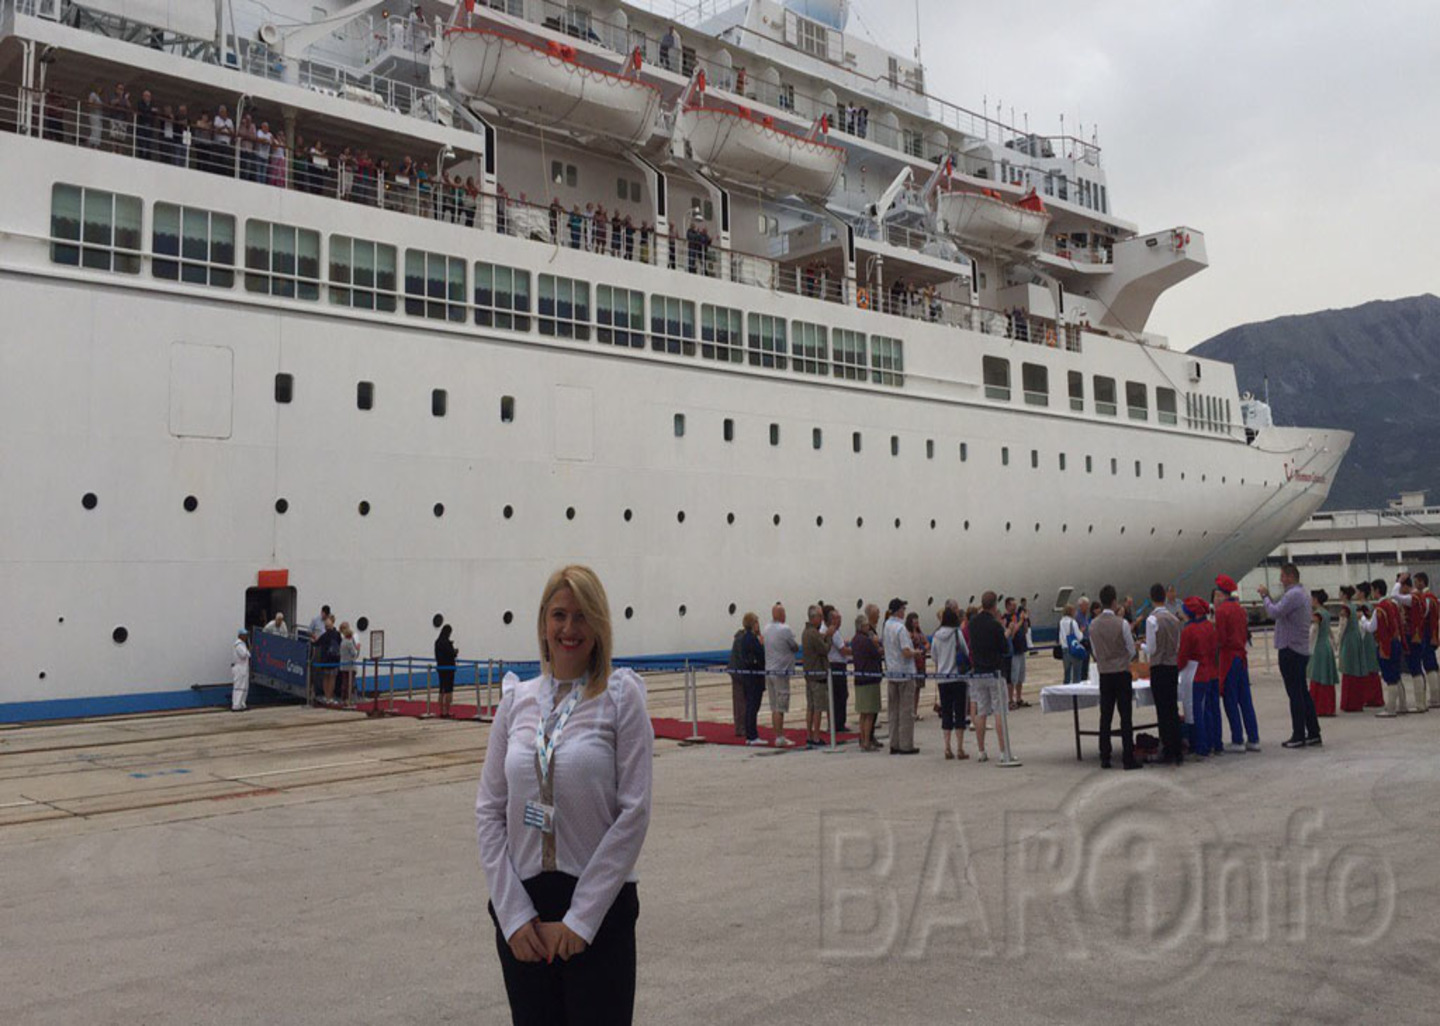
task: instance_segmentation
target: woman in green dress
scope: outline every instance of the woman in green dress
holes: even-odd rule
[[[1377,643],[1372,629],[1369,633],[1363,629],[1363,622],[1374,617],[1374,609],[1371,603],[1372,587],[1369,582],[1360,582],[1357,586],[1357,622],[1362,623],[1361,648],[1365,678],[1364,703],[1366,708],[1384,708],[1384,693],[1381,678]],[[1383,599],[1384,595],[1375,595],[1375,603]]]
[[[1340,590],[1343,601],[1339,611],[1339,617],[1341,626],[1338,646],[1341,687],[1339,707],[1341,711],[1352,712],[1364,711],[1368,671],[1366,663],[1366,651],[1368,636],[1361,631],[1354,600],[1356,590],[1353,586],[1345,585]]]
[[[1316,635],[1307,670],[1311,693],[1317,716],[1334,716],[1336,712],[1335,688],[1339,681],[1330,630],[1331,617],[1326,605],[1328,594],[1322,589],[1311,591],[1312,607],[1316,624]]]

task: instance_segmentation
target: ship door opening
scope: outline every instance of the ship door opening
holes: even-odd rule
[[[296,613],[297,603],[296,588],[289,586],[276,588],[266,587],[250,587],[246,589],[244,608],[244,625],[249,630],[258,630],[271,620],[277,612],[282,613],[292,632],[296,629]]]

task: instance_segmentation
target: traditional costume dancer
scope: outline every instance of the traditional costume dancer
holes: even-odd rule
[[[1378,663],[1384,689],[1385,706],[1375,715],[1384,718],[1389,718],[1408,711],[1401,679],[1403,650],[1400,605],[1392,598],[1386,597],[1376,603],[1372,615],[1361,620],[1362,631],[1374,635],[1378,653]],[[1376,580],[1373,586],[1375,593],[1385,595],[1384,581]]]
[[[1340,711],[1359,712],[1365,708],[1368,683],[1366,677],[1365,648],[1370,647],[1371,643],[1368,636],[1361,632],[1354,600],[1356,588],[1346,584],[1340,588],[1343,601],[1339,611],[1339,618],[1341,627],[1338,646],[1341,687],[1340,694]]]
[[[1365,682],[1364,703],[1366,708],[1383,708],[1385,700],[1379,662],[1379,650],[1373,633],[1368,633],[1361,629],[1361,651]],[[1373,616],[1373,602],[1378,601],[1380,596],[1372,596],[1372,584],[1362,580],[1357,586],[1358,599],[1356,623],[1358,627],[1366,619]]]
[[[1218,641],[1215,625],[1208,619],[1209,605],[1201,598],[1193,596],[1186,599],[1183,606],[1188,622],[1181,633],[1177,663],[1193,680],[1193,695],[1194,723],[1190,725],[1192,754],[1198,757],[1224,754],[1219,703]]]
[[[1237,582],[1223,573],[1215,578],[1216,589],[1225,596],[1214,608],[1214,620],[1218,643],[1218,671],[1225,712],[1230,728],[1232,750],[1260,751],[1257,723],[1248,668],[1247,646],[1249,641],[1248,617],[1235,595]]]
[[[1334,716],[1336,712],[1335,688],[1339,681],[1330,631],[1331,617],[1326,605],[1329,596],[1322,588],[1311,592],[1316,634],[1307,668],[1307,679],[1312,700],[1315,706],[1317,716]]]
[[[1428,708],[1440,707],[1440,665],[1437,661],[1437,646],[1440,642],[1440,599],[1430,589],[1428,575],[1422,572],[1414,575],[1416,599],[1422,603],[1421,637],[1422,667],[1428,681]]]
[[[1400,605],[1402,628],[1402,639],[1404,650],[1404,668],[1410,683],[1410,712],[1419,713],[1427,712],[1429,704],[1426,679],[1423,662],[1423,604],[1414,592],[1409,573],[1402,573],[1391,589],[1391,597]]]

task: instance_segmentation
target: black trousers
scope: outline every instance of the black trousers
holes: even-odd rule
[[[744,715],[744,727],[746,740],[755,740],[758,736],[758,717],[765,691],[765,677],[761,671],[751,671],[743,676],[743,687],[745,704]]]
[[[1134,702],[1131,673],[1127,670],[1113,673],[1101,673],[1099,677],[1100,699],[1100,729],[1099,746],[1102,763],[1109,764],[1112,756],[1111,732],[1114,715],[1118,706],[1119,712],[1123,760],[1126,765],[1134,764],[1132,707]]]
[[[845,664],[839,663],[829,663],[833,697],[835,724],[835,729],[838,731],[847,726],[847,713],[849,690]]]
[[[1279,652],[1279,667],[1289,701],[1292,729],[1291,740],[1318,739],[1321,735],[1314,703],[1309,691],[1306,675],[1309,658],[1307,654],[1300,653],[1288,648],[1281,648]]]
[[[496,924],[496,941],[514,1026],[630,1026],[633,1020],[636,973],[636,923],[639,909],[636,883],[624,883],[591,944],[580,954],[563,961],[527,963],[515,959],[501,930],[492,904],[488,910]],[[542,921],[560,921],[568,910],[578,879],[563,873],[549,871],[523,882]]]
[[[1179,763],[1182,759],[1181,730],[1178,703],[1178,667],[1173,665],[1152,664],[1150,681],[1152,697],[1155,705],[1163,761]]]

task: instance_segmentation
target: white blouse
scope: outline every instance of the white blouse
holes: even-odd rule
[[[615,670],[604,693],[579,701],[553,750],[555,869],[579,880],[563,923],[590,944],[624,882],[637,880],[635,867],[649,825],[654,731],[646,708],[644,683],[631,669]],[[501,929],[507,939],[538,914],[521,882],[542,873],[542,832],[523,823],[526,801],[540,801],[535,738],[542,714],[551,714],[555,684],[548,675],[519,683],[502,699],[491,728],[476,806],[480,857]]]

